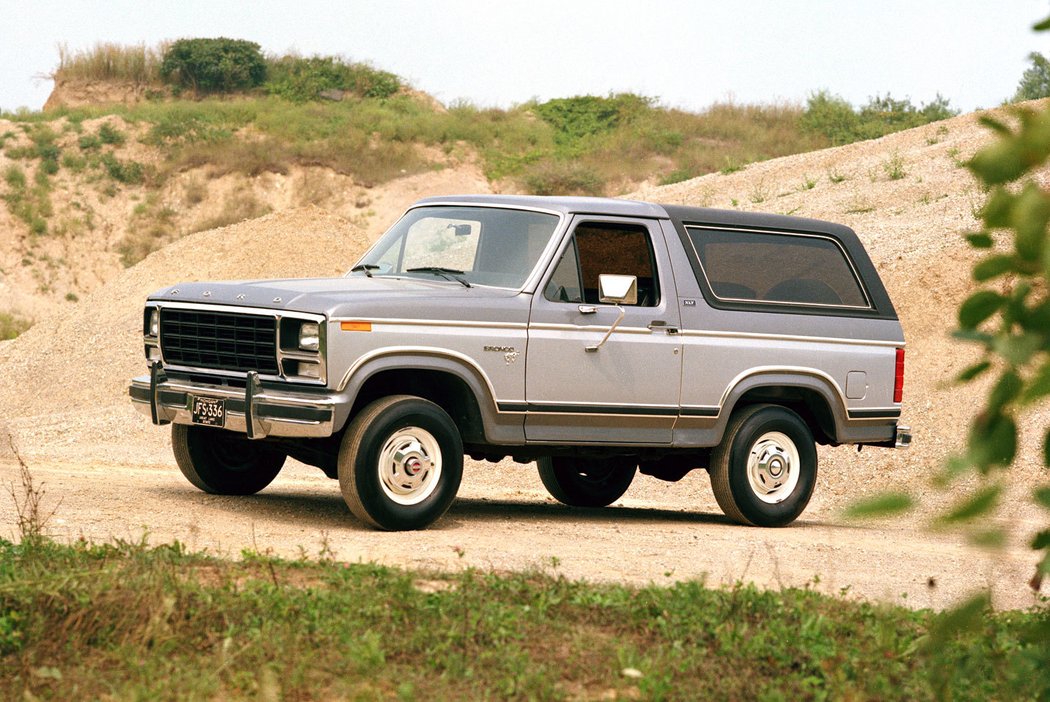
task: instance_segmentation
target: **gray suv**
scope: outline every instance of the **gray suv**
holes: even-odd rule
[[[673,482],[695,469],[708,469],[717,502],[728,517],[744,525],[783,526],[797,519],[811,498],[817,471],[816,443],[903,447],[912,438],[900,420],[904,370],[904,334],[890,299],[856,234],[846,226],[794,217],[591,198],[456,196],[418,201],[342,278],[178,284],[149,295],[143,315],[144,349],[150,373],[131,381],[130,399],[157,424],[171,424],[175,461],[192,485],[211,493],[252,495],[273,481],[288,456],[319,468],[338,481],[349,509],[364,522],[384,530],[427,527],[447,510],[460,486],[464,455],[484,461],[537,461],[542,482],[555,499],[572,506],[602,507],[620,498],[638,473]]]

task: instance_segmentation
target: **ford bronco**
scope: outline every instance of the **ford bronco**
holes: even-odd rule
[[[694,469],[708,470],[717,502],[730,519],[746,525],[783,526],[798,518],[811,498],[817,474],[816,444],[904,447],[911,434],[900,422],[904,372],[904,336],[892,303],[857,235],[844,225],[794,217],[597,198],[458,196],[418,201],[342,278],[177,284],[150,294],[143,313],[144,350],[150,372],[131,381],[129,397],[156,425],[171,423],[174,457],[185,478],[206,493],[248,495],[267,487],[290,456],[337,479],[350,512],[371,526],[391,530],[425,528],[447,511],[459,488],[465,454],[476,460],[537,462],[542,482],[553,497],[569,506],[602,507],[620,499],[638,473],[675,482]]]

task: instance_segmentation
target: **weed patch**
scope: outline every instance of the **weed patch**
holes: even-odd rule
[[[7,340],[15,338],[33,325],[30,320],[15,314],[4,312],[0,312],[0,341]]]

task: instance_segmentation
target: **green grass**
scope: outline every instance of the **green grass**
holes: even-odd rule
[[[647,699],[928,699],[936,695],[958,699],[1032,699],[1049,694],[1047,612],[987,614],[970,630],[945,636],[939,615],[824,596],[805,590],[761,591],[749,586],[710,590],[697,582],[642,588],[574,582],[548,573],[497,574],[467,569],[455,575],[422,574],[377,566],[306,560],[283,561],[248,552],[240,563],[188,553],[179,543],[151,548],[142,543],[60,546],[35,535],[19,545],[0,540],[0,697],[8,699],[404,699],[564,699],[612,696]]]

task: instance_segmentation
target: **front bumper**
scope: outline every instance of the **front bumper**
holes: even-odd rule
[[[158,364],[154,362],[149,376],[134,377],[129,388],[129,395],[135,408],[150,417],[154,424],[193,424],[190,410],[193,397],[225,399],[225,429],[246,434],[251,440],[269,436],[290,437],[327,437],[334,433],[337,401],[335,397],[280,389],[262,388],[257,373],[249,373],[245,389],[199,383],[187,380],[168,378]]]

